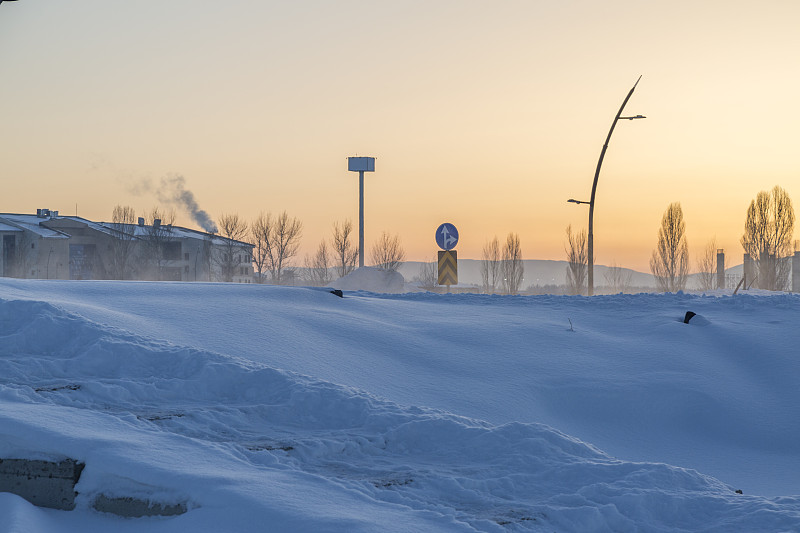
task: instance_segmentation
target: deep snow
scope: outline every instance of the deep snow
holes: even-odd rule
[[[221,284],[44,281],[0,279],[0,458],[75,458],[86,462],[75,512],[36,508],[13,494],[0,494],[1,531],[514,531],[793,531],[800,527],[800,435],[799,344],[800,298],[794,295],[621,295],[590,298],[351,293],[340,299],[323,289]],[[189,504],[189,512],[179,517],[124,519],[91,510],[90,502],[99,493]],[[681,323],[687,309],[700,314],[688,324]]]

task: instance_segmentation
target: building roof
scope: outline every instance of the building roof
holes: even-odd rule
[[[161,227],[167,231],[167,236],[177,238],[208,240],[215,245],[223,245],[230,242],[236,243],[238,245],[252,247],[251,243],[229,239],[220,235],[201,231],[174,225],[162,225]],[[125,224],[125,232],[133,235],[138,238],[147,238],[152,230],[152,225]],[[102,227],[107,233],[119,231],[118,225],[108,222],[94,223],[95,224]]]
[[[50,238],[63,239],[70,238],[68,234],[42,226],[41,222],[49,220],[49,218],[43,218],[36,215],[18,214],[0,214],[0,221],[9,227],[16,228],[9,231],[29,231],[37,235],[42,238]]]
[[[69,238],[69,228],[64,228],[57,230],[43,226],[41,223],[53,220],[69,220],[81,223],[94,230],[112,236],[116,236],[120,230],[119,225],[111,222],[96,222],[76,216],[55,216],[49,215],[45,217],[33,214],[6,214],[0,213],[0,231],[30,231],[44,238]],[[224,245],[230,243],[245,247],[254,247],[249,243],[227,238],[219,235],[183,227],[171,225],[163,225],[168,237],[177,238],[206,240],[215,245]],[[137,238],[147,238],[153,226],[133,224],[125,224],[123,231]]]
[[[0,218],[0,231],[9,232],[19,232],[24,231],[20,229],[20,228],[3,223]]]

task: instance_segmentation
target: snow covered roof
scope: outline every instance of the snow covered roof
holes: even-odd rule
[[[43,217],[33,214],[0,214],[0,231],[30,231],[44,238],[69,238],[69,227],[58,230],[46,227],[41,222],[68,220],[81,223],[94,230],[108,235],[115,236],[119,230],[116,224],[109,222],[96,222],[77,216],[51,216]],[[232,242],[244,247],[253,247],[250,243],[226,238],[219,235],[174,225],[162,225],[169,237],[176,238],[209,240],[213,245],[223,245]],[[126,232],[138,238],[148,237],[153,226],[128,224],[124,226]]]
[[[253,245],[249,243],[226,238],[219,235],[174,225],[163,225],[160,227],[167,231],[168,236],[175,238],[210,240],[212,244],[218,245],[222,245],[232,241],[242,246],[247,246],[252,247]],[[128,224],[125,227],[125,231],[132,234],[138,238],[143,238],[149,236],[153,226],[148,225]],[[118,225],[111,222],[101,222],[97,223],[92,223],[109,233],[118,231]]]
[[[6,224],[1,221],[0,222],[0,231],[11,232],[18,232],[22,231],[20,228]]]
[[[43,218],[36,215],[16,214],[0,214],[0,221],[12,227],[16,227],[19,230],[29,231],[43,238],[70,238],[65,233],[42,226],[41,222],[49,220],[48,218]]]

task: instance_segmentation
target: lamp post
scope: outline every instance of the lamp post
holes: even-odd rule
[[[588,259],[587,280],[588,289],[587,291],[589,296],[593,296],[593,262],[594,258],[593,251],[593,216],[596,192],[599,175],[602,163],[612,134],[618,120],[626,120],[642,119],[647,118],[643,115],[627,116],[621,116],[623,110],[628,101],[633,93],[641,78],[640,76],[625,98],[611,125],[609,132],[600,154],[595,173],[592,187],[591,196],[589,201],[581,201],[569,198],[568,202],[579,204],[589,204],[589,216],[587,246]]]

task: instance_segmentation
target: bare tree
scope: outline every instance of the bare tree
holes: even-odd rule
[[[133,246],[135,239],[135,231],[137,219],[134,208],[129,206],[116,205],[113,210],[111,227],[113,239],[112,240],[112,258],[111,262],[114,273],[116,279],[124,280],[131,268],[129,262],[134,249]]]
[[[272,255],[273,239],[272,235],[273,229],[273,220],[271,214],[261,212],[254,222],[250,225],[252,243],[254,244],[253,253],[253,261],[257,274],[257,283],[264,283],[265,279],[265,273],[269,266],[269,259]]]
[[[221,280],[225,282],[232,282],[237,269],[241,264],[247,262],[248,256],[243,262],[243,256],[249,255],[248,247],[243,245],[244,240],[248,235],[248,224],[237,214],[222,214],[219,218],[217,222],[220,234],[225,240],[219,252],[214,256],[214,260],[220,269]]]
[[[789,283],[790,264],[787,258],[792,255],[792,239],[795,217],[791,200],[786,191],[776,185],[770,192],[760,191],[748,208],[744,233],[741,239],[741,243],[745,251],[754,261],[757,272],[757,286],[762,289],[775,290],[784,290]]]
[[[630,288],[632,276],[632,272],[622,268],[613,261],[604,275],[609,290],[612,294],[616,294],[627,291]]]
[[[669,205],[662,218],[661,227],[658,233],[657,249],[653,251],[650,261],[650,267],[655,279],[659,290],[665,292],[676,292],[685,288],[688,272],[689,256],[682,210],[679,201]]]
[[[326,285],[331,281],[330,268],[330,252],[326,241],[323,239],[320,243],[313,257],[305,256],[306,279],[313,285],[320,286]]]
[[[201,268],[206,274],[206,281],[212,281],[212,262],[213,238],[214,238],[212,234],[206,233],[203,238],[201,249],[201,260],[200,264]]]
[[[519,235],[509,232],[503,252],[502,267],[503,265],[503,283],[506,294],[516,294],[520,291],[524,273],[524,266],[522,262],[522,254]]]
[[[717,246],[716,239],[712,238],[705,246],[700,257],[697,261],[697,277],[699,288],[704,291],[713,290],[715,287],[716,276],[717,272],[716,255]]]
[[[140,277],[148,278],[157,280],[162,278],[164,266],[167,259],[167,243],[169,242],[172,228],[175,218],[175,210],[164,210],[156,206],[145,216],[144,234],[142,238],[144,246],[140,249],[141,261],[145,268]]]
[[[566,270],[566,278],[568,294],[577,295],[583,293],[586,288],[586,279],[588,267],[587,240],[587,234],[585,230],[581,230],[576,235],[572,231],[571,224],[566,228],[567,240],[567,247],[564,249],[567,253],[568,264]]]
[[[359,255],[358,246],[351,241],[352,225],[351,221],[347,219],[340,225],[336,221],[334,224],[332,245],[336,263],[335,264],[336,274],[341,278],[351,272],[354,268]]]
[[[500,246],[498,238],[495,236],[491,241],[487,241],[483,248],[481,264],[481,269],[482,289],[485,294],[494,294],[500,286],[502,271]]]
[[[286,210],[276,217],[273,229],[273,243],[269,257],[269,264],[273,282],[278,284],[282,283],[284,271],[290,264],[291,259],[296,255],[300,245],[300,240],[302,236],[302,223],[295,217],[289,217]]]
[[[374,244],[371,253],[371,259],[375,266],[380,269],[390,271],[397,271],[406,256],[398,235],[390,236],[385,230]]]
[[[419,272],[415,279],[420,283],[420,287],[428,288],[432,288],[436,285],[438,280],[437,271],[438,262],[435,257],[434,260],[430,262],[424,262],[420,264]]]

